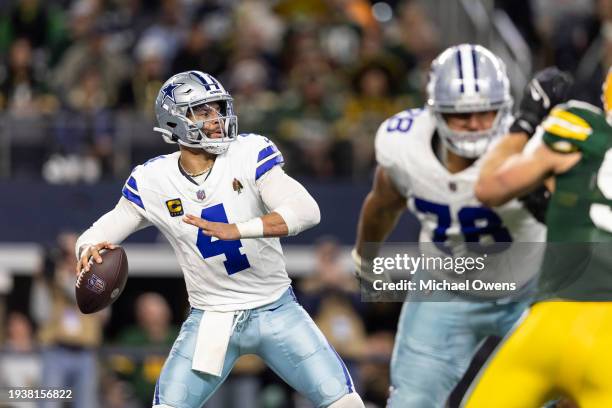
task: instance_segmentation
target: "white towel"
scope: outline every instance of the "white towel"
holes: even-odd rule
[[[235,312],[220,312],[204,311],[199,327],[197,339],[192,364],[192,369],[205,373],[217,376],[221,376],[225,357],[232,332],[232,325]]]

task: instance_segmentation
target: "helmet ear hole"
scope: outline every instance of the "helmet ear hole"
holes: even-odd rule
[[[176,128],[177,124],[172,122],[166,122],[166,125],[171,128]]]

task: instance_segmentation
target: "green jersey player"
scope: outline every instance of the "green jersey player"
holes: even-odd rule
[[[528,315],[507,339],[494,356],[466,401],[466,407],[514,407],[539,406],[557,393],[573,399],[580,407],[595,407],[612,406],[612,378],[609,373],[612,356],[609,346],[612,341],[612,231],[612,68],[608,73],[602,96],[604,111],[584,102],[572,101],[554,108],[542,124],[544,130],[543,141],[537,149],[500,160],[506,152],[521,143],[516,134],[507,136],[506,141],[489,159],[489,167],[484,166],[476,191],[477,197],[487,205],[498,205],[515,196],[530,191],[550,176],[554,178],[554,188],[546,218],[549,246],[542,268],[537,301],[530,309]]]

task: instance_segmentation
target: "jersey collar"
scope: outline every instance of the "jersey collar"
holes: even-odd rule
[[[180,159],[177,159],[177,165],[180,172],[186,179],[192,183],[197,186],[201,185],[190,175],[184,170],[180,164]],[[216,160],[215,161],[209,170],[208,173],[202,182],[202,184],[207,180],[213,171]]]

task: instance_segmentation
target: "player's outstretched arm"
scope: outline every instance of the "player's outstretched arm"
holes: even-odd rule
[[[503,137],[500,141],[485,157],[480,172],[479,183],[488,183],[494,181],[495,172],[499,169],[510,156],[520,153],[536,131],[538,126],[554,106],[567,101],[570,88],[573,82],[571,76],[553,67],[549,67],[536,73],[524,90],[518,112],[514,121],[510,127],[509,133]]]
[[[577,163],[581,156],[580,152],[564,154],[553,151],[546,145],[541,143],[535,150],[514,155],[507,159],[493,174],[489,179],[478,181],[475,187],[476,197],[484,204],[488,206],[496,206],[501,205],[514,198],[525,195],[537,187],[548,177],[565,172]]]
[[[222,240],[234,240],[248,238],[271,237],[279,237],[289,235],[289,230],[285,221],[281,215],[275,212],[274,212],[252,219],[242,223],[225,223],[208,221],[194,215],[188,214],[183,218],[184,222],[196,226],[201,230],[203,234]]]
[[[295,235],[318,224],[320,220],[320,211],[318,205],[314,199],[300,183],[286,174],[280,167],[275,167],[258,180],[257,185],[263,202],[270,213],[243,222],[230,224],[208,221],[196,216],[188,214],[182,220],[201,229],[203,234],[223,240],[233,240],[246,238],[277,237]]]
[[[78,274],[84,269],[89,272],[89,260],[92,256],[95,263],[102,263],[102,258],[99,253],[103,249],[112,249],[131,234],[136,231],[151,225],[147,219],[135,208],[133,204],[123,197],[122,197],[114,209],[105,214],[80,236],[77,241],[75,251],[78,261],[75,272]]]
[[[505,135],[485,156],[479,175],[479,181],[488,183],[495,173],[504,163],[511,156],[521,153],[529,139],[528,135],[524,132],[520,131],[518,132],[511,132]]]
[[[406,198],[401,195],[397,190],[386,171],[383,167],[379,166],[376,169],[374,181],[372,189],[365,198],[361,211],[358,223],[356,243],[352,254],[356,264],[357,272],[361,277],[361,272],[368,269],[365,265],[374,254],[373,253],[365,254],[365,243],[381,243],[386,239],[397,223],[400,216],[406,209]],[[372,248],[368,247],[368,252],[377,252],[377,248]]]

